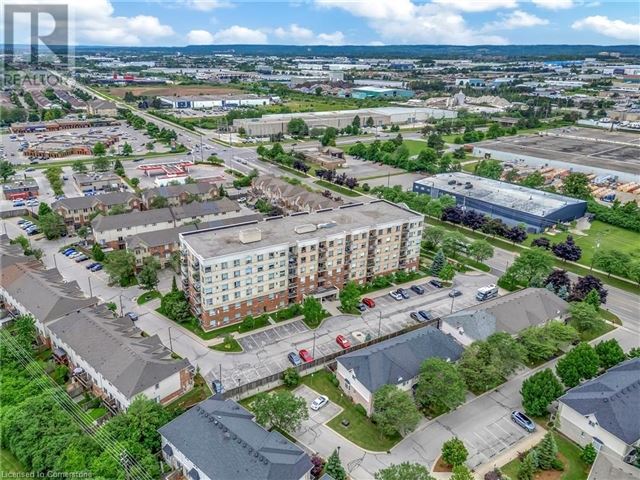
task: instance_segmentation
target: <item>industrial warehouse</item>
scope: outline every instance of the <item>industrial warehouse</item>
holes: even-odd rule
[[[375,108],[351,110],[317,112],[284,114],[276,114],[264,115],[260,118],[234,119],[233,124],[234,130],[244,129],[245,135],[260,137],[287,133],[287,127],[290,120],[298,118],[304,120],[308,127],[326,128],[330,127],[341,129],[351,124],[357,115],[363,124],[371,117],[374,126],[378,127],[399,124],[411,124],[425,121],[430,119],[457,118],[457,112],[450,110],[431,108],[385,107]]]
[[[475,176],[469,174],[456,172],[456,173],[441,174],[413,182],[413,192],[431,195],[434,199],[446,194],[455,197],[457,205],[501,219],[511,225],[524,223],[530,232],[540,232],[560,222],[569,222],[584,216],[587,206],[585,201],[504,182]]]
[[[97,143],[101,143],[107,148],[117,143],[120,137],[117,135],[94,133],[86,133],[73,135],[65,134],[53,135],[41,141],[29,145],[24,151],[24,155],[31,157],[52,158],[60,158],[75,155],[91,155],[94,147]]]
[[[269,105],[280,101],[279,97],[259,97],[255,95],[248,94],[246,95],[225,95],[227,96],[211,95],[185,96],[179,97],[159,97],[162,104],[174,109],[185,109],[189,108],[196,109],[227,109],[241,107],[252,107]]]
[[[474,146],[473,156],[497,159],[517,166],[521,163],[536,166],[550,166],[558,168],[566,168],[570,167],[574,170],[600,175],[609,174],[613,171],[624,181],[636,181],[640,172],[640,139],[634,133],[614,132],[589,128],[564,128],[541,132],[536,136],[532,135],[508,137],[482,142]]]

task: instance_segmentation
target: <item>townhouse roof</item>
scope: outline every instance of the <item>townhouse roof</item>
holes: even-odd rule
[[[640,440],[640,417],[637,413],[640,402],[640,358],[633,358],[611,368],[601,375],[569,390],[566,394],[559,398],[561,402],[583,415],[594,415],[599,426],[630,446]]]
[[[239,212],[241,209],[240,205],[236,202],[225,197],[218,200],[213,200],[201,202],[193,202],[178,206],[170,207],[174,217],[177,220],[193,217],[197,217],[207,215],[212,215],[223,214],[231,212]]]
[[[640,474],[636,466],[626,463],[619,457],[606,451],[606,449],[601,449],[598,453],[596,460],[592,467],[587,480],[639,480]]]
[[[233,400],[218,400],[210,398],[197,405],[159,429],[159,433],[195,465],[197,469],[210,478],[269,480],[294,479],[301,478],[311,470],[312,466],[309,456],[301,449],[276,431],[268,431],[253,421],[253,415]]]
[[[3,251],[0,273],[0,285],[9,295],[27,309],[38,320],[44,324],[71,312],[97,304],[99,300],[95,297],[87,298],[79,287],[76,281],[66,282],[60,274],[57,269],[46,270],[39,261],[34,260],[24,261],[18,256],[6,255]]]
[[[436,328],[428,326],[393,338],[348,354],[338,357],[337,362],[341,364],[348,370],[353,370],[357,380],[371,392],[375,392],[383,386],[388,384],[395,385],[400,384],[417,376],[421,365],[428,358],[440,358],[454,362],[459,359],[463,351],[463,347],[454,340],[452,336],[444,333]]]
[[[120,228],[125,228],[161,223],[165,223],[173,225],[173,216],[169,208],[156,209],[113,215],[99,215],[92,220],[91,224],[94,231],[102,232]]]
[[[127,317],[113,317],[113,313],[102,304],[94,308],[86,309],[71,313],[49,324],[50,332],[83,359],[128,398],[132,398],[189,366],[189,361],[185,359],[172,359],[170,350],[164,346],[157,335],[146,337],[142,335],[142,331]]]
[[[89,105],[94,109],[116,109],[117,107],[115,103],[105,100],[100,99],[96,99],[89,102]]]
[[[129,192],[111,192],[98,195],[73,197],[66,198],[56,201],[51,205],[54,210],[60,207],[63,207],[69,210],[92,208],[99,204],[103,204],[108,207],[116,205],[126,204],[131,200],[139,197]]]
[[[131,249],[141,245],[148,247],[157,247],[174,243],[179,244],[179,233],[205,229],[227,226],[254,221],[261,221],[264,217],[260,214],[251,214],[204,222],[194,223],[173,228],[141,233],[127,237],[126,240],[127,248]]]
[[[473,307],[445,316],[442,320],[456,329],[462,328],[465,335],[475,340],[484,340],[495,332],[504,332],[514,335],[528,327],[540,325],[550,320],[567,314],[569,310],[569,304],[552,292],[544,288],[528,288],[484,302]]]
[[[200,195],[207,194],[213,188],[218,188],[214,184],[203,182],[196,183],[190,183],[178,185],[169,185],[153,188],[146,190],[142,193],[143,198],[147,203],[152,198],[159,196],[167,198],[177,197],[183,193],[186,193],[196,195]]]
[[[224,198],[216,201],[194,202],[186,205],[139,211],[115,215],[100,215],[93,219],[91,223],[94,231],[101,232],[117,229],[122,229],[153,224],[166,223],[168,228],[173,228],[176,221],[194,217],[200,217],[213,214],[223,214],[234,211],[240,211],[241,209],[238,203],[228,199]]]
[[[341,204],[343,202],[326,197],[319,193],[311,192],[300,186],[291,184],[274,176],[262,176],[254,181],[255,188],[262,189],[267,189],[273,192],[278,192],[284,198],[292,200],[301,206],[308,205],[312,209],[332,208]]]

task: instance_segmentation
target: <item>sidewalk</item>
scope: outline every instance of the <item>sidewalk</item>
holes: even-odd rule
[[[518,457],[519,453],[524,452],[529,450],[539,443],[547,432],[548,431],[537,425],[536,430],[533,434],[529,435],[519,442],[513,445],[503,454],[493,459],[493,461],[489,463],[485,463],[475,470],[475,477],[478,479],[483,479],[485,474],[495,469],[503,466]]]

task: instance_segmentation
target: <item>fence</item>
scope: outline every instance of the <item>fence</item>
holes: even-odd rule
[[[27,208],[16,208],[18,209],[6,210],[0,210],[0,218],[8,218],[26,216],[31,216],[38,220],[38,214],[35,212],[33,212]]]
[[[440,317],[427,322],[411,325],[400,330],[383,335],[372,339],[366,342],[317,358],[310,362],[306,363],[294,368],[302,375],[317,371],[332,363],[340,356],[366,348],[370,346],[412,331],[429,326],[435,326],[440,329]],[[273,374],[237,387],[226,390],[224,394],[224,398],[232,398],[236,400],[247,397],[251,395],[272,389],[282,384],[283,371],[279,373]]]

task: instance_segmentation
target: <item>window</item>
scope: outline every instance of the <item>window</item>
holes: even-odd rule
[[[235,270],[233,274],[234,278],[240,277],[241,273],[239,270]]]
[[[229,295],[226,294],[222,296],[222,301],[225,302],[229,300]]]
[[[240,265],[240,261],[241,260],[237,259],[233,261],[233,266],[235,267],[239,267]]]
[[[223,273],[222,275],[221,273],[221,280],[226,280],[228,279],[228,275],[227,273]]]
[[[235,288],[239,288],[241,283],[240,281],[235,281],[233,285],[234,287]]]
[[[227,269],[228,267],[228,263],[226,262],[222,262],[220,266],[222,270],[223,269]]]
[[[245,274],[251,274],[252,272],[252,267],[246,267],[245,270]]]
[[[264,255],[263,254],[259,254],[258,256],[257,254],[257,261],[259,262],[263,261],[264,257]]]

